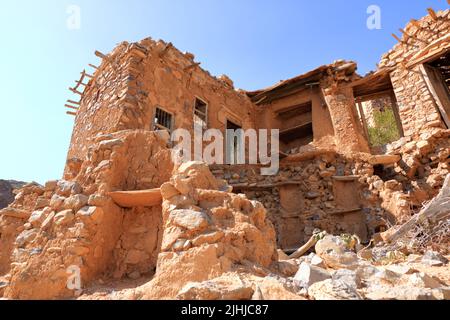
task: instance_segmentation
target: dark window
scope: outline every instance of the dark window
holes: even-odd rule
[[[205,128],[207,125],[207,114],[208,108],[207,104],[203,101],[197,98],[195,99],[194,116],[194,122],[201,123]]]
[[[172,131],[172,115],[169,113],[159,108],[156,108],[154,123],[155,130],[163,130]]]

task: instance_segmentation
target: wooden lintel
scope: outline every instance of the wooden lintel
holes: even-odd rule
[[[384,97],[389,96],[392,94],[393,90],[389,89],[390,90],[386,90],[369,94],[368,95],[358,96],[355,99],[356,102],[363,102],[371,100],[375,100],[375,99]]]
[[[264,96],[256,102],[254,103],[257,105],[261,104],[263,102],[267,99],[267,96]]]

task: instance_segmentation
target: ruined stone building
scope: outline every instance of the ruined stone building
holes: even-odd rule
[[[166,184],[171,178],[174,166],[170,156],[170,144],[163,132],[183,128],[193,131],[194,123],[224,132],[228,129],[280,129],[280,170],[276,176],[261,176],[258,165],[211,165],[210,169],[216,178],[225,180],[222,188],[233,187],[233,192],[261,202],[267,210],[268,219],[275,226],[277,246],[288,252],[299,247],[318,229],[337,234],[357,234],[363,242],[409,216],[426,201],[436,195],[449,168],[450,104],[450,10],[431,13],[420,20],[413,20],[405,27],[397,45],[383,57],[377,70],[365,76],[359,76],[356,62],[339,60],[268,88],[250,92],[236,89],[228,76],[215,77],[202,69],[192,54],[181,52],[169,43],[148,38],[136,43],[121,43],[108,55],[96,53],[103,60],[91,75],[85,72],[80,82],[72,91],[80,97],[80,101],[69,101],[75,120],[63,181],[49,183],[43,188],[33,186],[19,193],[14,204],[4,212],[2,244],[7,249],[0,252],[0,274],[10,272],[15,283],[5,290],[12,297],[58,296],[66,294],[64,286],[57,282],[62,265],[81,264],[84,277],[88,281],[107,271],[117,278],[142,274],[155,269],[161,252],[183,251],[187,242],[180,242],[176,233],[165,228],[163,198],[184,209],[191,201],[173,181],[176,190]],[[380,100],[390,102],[401,139],[378,149],[369,144],[364,104]],[[24,290],[30,280],[24,276],[32,265],[39,275],[33,281],[48,288],[46,294]],[[218,200],[204,194],[197,207],[210,209]],[[32,212],[36,212],[26,228],[20,228]],[[20,243],[12,241],[21,234]],[[250,261],[264,261],[259,256]],[[44,276],[52,273],[51,281]],[[60,257],[61,247],[66,255]],[[45,230],[45,238],[38,232]]]

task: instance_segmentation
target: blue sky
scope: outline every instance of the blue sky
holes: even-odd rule
[[[67,88],[79,77],[79,73],[90,63],[99,64],[94,51],[110,52],[121,41],[136,41],[149,36],[173,42],[180,50],[194,52],[197,61],[214,75],[227,74],[233,79],[237,87],[249,90],[260,89],[341,58],[357,61],[361,75],[374,69],[382,54],[390,49],[396,42],[391,35],[413,18],[419,18],[427,14],[426,8],[443,9],[448,7],[447,0],[315,0],[279,0],[275,1],[255,0],[164,0],[156,1],[134,0],[27,0],[2,0],[0,4],[0,33],[1,37],[0,68],[2,75],[0,79],[0,178],[42,182],[61,177],[72,130],[73,118],[65,114],[64,102],[73,97]],[[374,4],[381,8],[382,30],[370,30],[366,27],[367,7]],[[67,7],[76,4],[81,10],[81,29],[73,30],[67,29]]]

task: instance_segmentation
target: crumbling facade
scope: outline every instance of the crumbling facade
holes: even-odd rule
[[[219,292],[205,294],[204,287],[186,287],[190,281],[201,282],[221,278],[213,287],[230,281],[226,276],[242,270],[246,273],[269,274],[274,267],[279,272],[292,275],[292,265],[278,262],[277,247],[290,253],[322,231],[332,234],[349,234],[357,236],[360,245],[378,237],[391,226],[406,220],[427,201],[437,195],[449,170],[450,142],[449,118],[450,98],[448,83],[450,10],[429,14],[407,25],[403,39],[382,59],[378,70],[364,77],[358,76],[356,62],[339,60],[268,88],[252,92],[237,90],[227,76],[213,77],[196,63],[192,54],[180,52],[169,43],[147,39],[131,44],[124,42],[107,55],[96,53],[103,60],[92,75],[83,72],[83,78],[89,78],[82,93],[78,86],[71,91],[81,96],[80,102],[70,101],[75,122],[63,180],[48,182],[45,186],[29,185],[19,191],[12,205],[0,212],[0,275],[6,275],[7,285],[0,288],[0,294],[17,299],[74,297],[81,293],[67,287],[67,271],[74,266],[78,268],[84,283],[89,284],[98,279],[137,279],[143,276],[156,275],[134,298],[172,298],[219,297]],[[196,162],[177,166],[172,161],[169,134],[179,128],[194,131],[194,124],[224,132],[228,129],[278,129],[280,133],[280,171],[274,176],[261,176],[260,165],[215,164],[208,166]],[[369,144],[364,104],[381,99],[390,100],[402,138],[381,148],[374,148]],[[261,282],[258,289],[247,287],[231,298],[248,298],[265,288]],[[179,279],[174,275],[181,270],[185,273]]]

